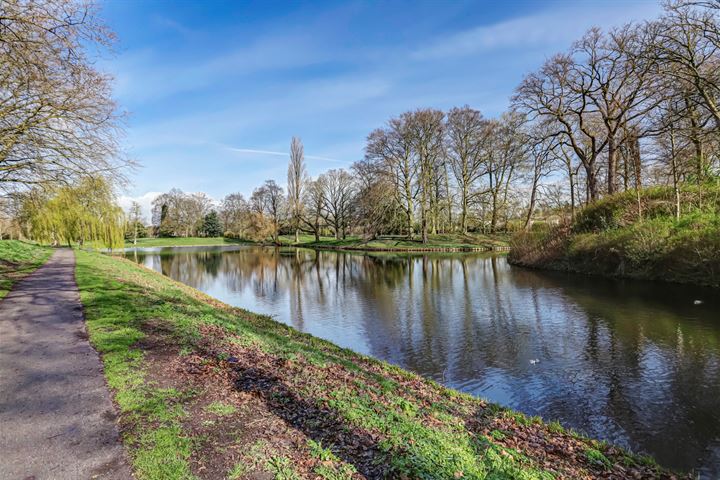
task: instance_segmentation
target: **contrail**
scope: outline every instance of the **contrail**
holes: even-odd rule
[[[228,149],[240,153],[245,153],[267,155],[281,156],[288,157],[290,152],[283,152],[263,150],[254,149],[240,148],[226,146],[224,147]],[[347,162],[340,160],[326,157],[309,155],[305,155],[305,158],[338,163],[347,163]]]

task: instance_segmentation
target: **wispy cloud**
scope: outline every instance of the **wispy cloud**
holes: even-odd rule
[[[228,144],[231,140],[246,143],[259,141],[250,136],[255,132],[271,128],[275,138],[270,141],[262,141],[267,145],[275,145],[279,141],[286,142],[294,134],[305,138],[309,129],[317,130],[320,126],[327,131],[333,127],[327,120],[336,118],[335,113],[377,100],[388,94],[392,85],[389,80],[367,76],[335,76],[288,86],[281,94],[272,95],[272,91],[261,90],[249,92],[246,96],[240,97],[223,109],[195,109],[192,113],[180,115],[163,121],[149,121],[135,126],[129,138],[129,142],[133,148],[156,148],[164,146],[187,146]]]
[[[252,154],[267,155],[287,157],[289,156],[289,152],[284,152],[264,150],[242,148],[238,148],[227,146],[225,146],[228,150],[239,153]],[[306,159],[311,159],[330,162],[341,163],[348,163],[342,160],[322,156],[308,155],[304,155]]]
[[[448,6],[434,2],[392,3],[352,2],[335,9],[321,4],[295,3],[284,9],[259,9],[235,2],[216,4],[193,2],[170,12],[163,4],[155,4],[156,16],[147,5],[120,5],[126,27],[120,38],[137,35],[125,53],[107,66],[117,77],[120,103],[132,113],[127,139],[128,150],[145,165],[136,178],[135,196],[176,187],[189,191],[201,189],[219,198],[232,191],[249,192],[267,178],[285,179],[290,138],[295,134],[304,140],[309,173],[315,175],[362,158],[366,135],[394,115],[419,107],[448,108],[466,103],[493,117],[504,110],[513,88],[526,72],[538,67],[546,57],[565,49],[593,24],[605,27],[654,16],[659,8],[654,0],[598,0],[571,3],[559,0],[507,9],[497,2],[483,5],[461,2]]]
[[[515,18],[462,31],[439,39],[415,50],[411,56],[417,60],[433,60],[465,56],[485,51],[493,51],[523,48],[534,48],[551,45],[567,45],[578,38],[589,28],[596,25],[607,27],[634,20],[643,19],[658,11],[659,7],[653,3],[629,3],[622,6],[603,5],[589,8],[585,6],[569,6],[532,15]]]
[[[223,51],[205,59],[189,57],[176,58],[174,63],[167,63],[168,51],[146,49],[140,52],[131,52],[120,57],[109,65],[118,80],[117,93],[123,100],[133,102],[157,101],[177,94],[215,86],[232,79],[261,72],[298,68],[320,63],[329,59],[328,50],[321,48],[313,37],[303,34],[286,33],[275,35],[270,35],[259,38],[244,47]]]

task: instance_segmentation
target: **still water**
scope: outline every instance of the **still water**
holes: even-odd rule
[[[238,246],[148,249],[127,252],[125,256],[233,305],[274,316],[277,320],[350,349],[397,364],[449,386],[548,420],[558,420],[564,425],[636,451],[651,454],[664,466],[701,472],[703,478],[720,478],[720,291],[658,283],[608,279],[530,270],[509,266],[505,257],[482,254],[367,254]]]

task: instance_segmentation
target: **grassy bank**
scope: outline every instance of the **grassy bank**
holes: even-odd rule
[[[508,238],[504,235],[430,235],[428,244],[423,244],[418,238],[410,240],[400,237],[386,237],[370,240],[365,240],[357,236],[349,236],[345,239],[337,240],[333,237],[322,237],[316,242],[314,236],[302,234],[296,244],[294,235],[279,235],[279,244],[283,246],[293,246],[307,248],[322,248],[344,250],[382,251],[423,251],[434,250],[441,251],[464,250],[491,250],[495,248],[508,247]],[[175,238],[152,238],[138,239],[137,246],[127,241],[124,247],[129,248],[134,246],[141,247],[205,246],[241,244],[252,244],[253,242],[220,237],[209,238],[201,237],[179,237]]]
[[[235,239],[220,237],[160,237],[156,238],[146,238],[138,239],[136,245],[132,244],[132,240],[125,242],[125,248],[140,247],[161,247],[184,246],[205,246],[228,245],[233,245],[240,244],[245,242]]]
[[[120,413],[120,426],[138,479],[207,478],[343,479],[360,478],[483,479],[620,478],[656,478],[668,476],[652,464],[606,444],[584,439],[562,429],[445,388],[400,369],[345,350],[260,316],[224,305],[199,292],[125,260],[87,252],[77,252],[77,277],[91,341],[101,354],[106,375]]]
[[[37,245],[16,240],[0,240],[0,298],[6,296],[12,288],[13,284],[36,269],[47,261],[52,252],[52,248]]]
[[[345,239],[338,240],[332,237],[321,237],[320,241],[316,242],[314,236],[302,235],[299,242],[295,243],[295,237],[290,235],[280,237],[280,242],[285,245],[313,248],[322,248],[346,250],[385,251],[421,251],[436,250],[440,251],[465,250],[489,250],[500,247],[506,247],[508,238],[504,235],[452,234],[430,235],[427,243],[423,244],[419,238],[408,239],[400,236],[387,236],[369,240],[356,236],[349,236]]]
[[[681,217],[675,218],[675,197],[672,189],[661,187],[642,190],[639,201],[634,191],[608,197],[584,209],[572,224],[518,235],[513,240],[509,259],[512,264],[583,273],[669,281],[720,287],[720,189],[716,186],[697,187],[688,185],[681,192]]]

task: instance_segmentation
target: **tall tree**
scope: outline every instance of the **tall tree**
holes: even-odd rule
[[[569,54],[559,54],[546,61],[539,71],[525,77],[512,99],[514,107],[523,112],[532,120],[547,123],[547,127],[553,129],[553,135],[560,137],[560,142],[570,148],[583,165],[586,176],[588,195],[593,202],[600,197],[598,166],[601,154],[605,147],[607,140],[596,116],[592,115],[593,108],[588,96],[590,81],[582,75],[575,60]]]
[[[479,111],[466,106],[461,108],[453,108],[447,113],[446,130],[447,157],[460,195],[460,230],[465,235],[468,230],[468,214],[471,203],[479,196],[481,192],[473,188],[481,177],[487,173],[487,166],[483,155],[491,130]]]
[[[488,143],[487,156],[487,190],[490,197],[490,232],[496,232],[500,215],[507,206],[511,183],[515,178],[519,167],[526,159],[528,143],[528,137],[524,130],[525,117],[517,112],[508,112],[503,114],[500,120],[493,122],[492,141]]]
[[[336,239],[342,239],[346,238],[347,231],[351,223],[354,211],[355,191],[355,185],[352,177],[345,169],[332,169],[321,175],[318,180],[322,188],[323,196],[323,216],[328,225],[333,229]]]
[[[289,218],[290,222],[295,234],[295,243],[299,243],[299,235],[301,222],[303,215],[303,193],[307,179],[307,173],[304,160],[304,150],[302,142],[299,138],[293,137],[291,142],[290,155],[290,159],[288,167],[287,179],[288,185],[287,184],[288,194],[287,199]]]
[[[413,143],[412,132],[409,127],[408,114],[390,120],[385,128],[376,129],[368,136],[365,151],[365,157],[368,161],[376,163],[386,177],[393,185],[392,194],[397,205],[402,211],[404,218],[405,234],[411,239],[413,234],[415,204],[418,191],[417,177],[418,167],[416,159],[413,153]]]
[[[580,96],[577,100],[585,107],[583,113],[585,117],[596,116],[603,128],[603,140],[599,145],[606,148],[607,167],[606,171],[607,193],[611,194],[616,192],[618,153],[627,137],[621,134],[631,125],[637,129],[639,119],[644,118],[656,105],[654,91],[651,86],[656,68],[656,61],[644,52],[649,42],[643,29],[632,25],[626,25],[605,35],[597,28],[591,29],[580,41],[576,42],[571,53],[574,59],[574,93]]]
[[[303,218],[303,222],[309,230],[313,232],[316,242],[320,242],[320,234],[324,224],[324,197],[323,184],[321,179],[311,180],[307,182],[303,200],[305,204]]]
[[[439,170],[438,166],[443,158],[444,153],[443,130],[444,112],[433,109],[422,109],[402,115],[408,124],[413,150],[417,163],[422,243],[428,243],[428,232],[430,227],[436,233],[437,229],[439,210],[439,202],[437,186]]]

